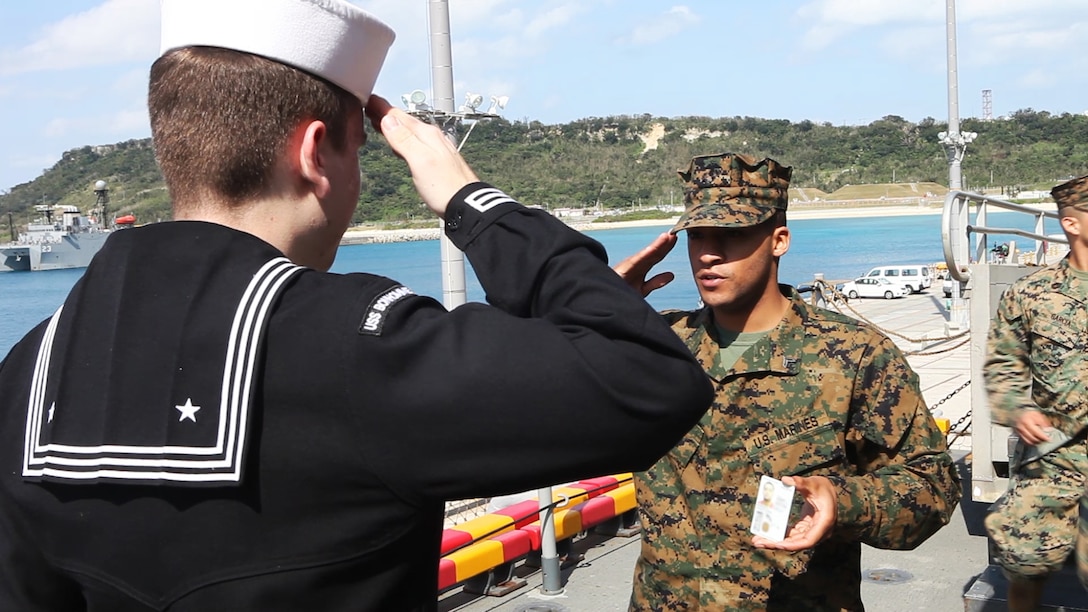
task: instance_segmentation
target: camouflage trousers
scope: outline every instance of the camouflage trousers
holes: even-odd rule
[[[1088,450],[1088,446],[1082,438],[1021,467],[1013,477],[1012,487],[991,508],[984,523],[992,541],[995,560],[1010,578],[1026,580],[1043,577],[1061,568],[1070,554],[1077,549],[1078,573],[1084,582],[1088,576]]]

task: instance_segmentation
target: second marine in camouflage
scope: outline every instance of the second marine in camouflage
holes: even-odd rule
[[[993,542],[994,557],[1009,579],[1009,610],[1036,610],[1047,575],[1060,570],[1073,550],[1077,549],[1078,573],[1088,587],[1088,452],[1088,322],[1085,306],[1088,301],[1088,177],[1080,177],[1052,189],[1063,231],[1069,242],[1070,254],[1058,263],[1016,281],[1004,292],[991,327],[984,373],[993,422],[1014,428],[1020,440],[1010,468],[1012,487],[996,504],[986,519],[986,528]]]
[[[961,495],[958,477],[944,441],[921,396],[917,377],[893,342],[870,325],[805,303],[793,288],[777,283],[778,260],[789,248],[789,232],[784,223],[791,168],[738,154],[696,157],[683,177],[688,208],[672,232],[687,231],[690,265],[705,306],[697,310],[663,313],[715,383],[716,400],[697,426],[649,471],[635,475],[644,542],[634,575],[631,610],[860,610],[860,544],[892,549],[913,549],[947,523]],[[761,474],[792,481],[806,499],[795,501],[792,530],[782,544],[753,539],[749,531]],[[616,267],[629,283],[647,292],[665,281],[643,280],[648,269],[670,250],[676,239],[663,236],[646,250]]]

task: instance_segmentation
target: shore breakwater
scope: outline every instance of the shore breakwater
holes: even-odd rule
[[[341,245],[349,245],[419,241],[438,240],[441,235],[440,227],[420,229],[416,228],[394,229],[349,229],[344,235],[341,241]]]

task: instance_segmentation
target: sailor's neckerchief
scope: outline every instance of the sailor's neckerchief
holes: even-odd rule
[[[24,479],[74,483],[102,482],[210,486],[235,486],[242,480],[255,385],[259,382],[265,328],[281,290],[300,269],[270,245],[253,236],[215,225],[196,222],[170,222],[119,231],[110,239],[49,322],[40,343],[29,394],[23,469]]]

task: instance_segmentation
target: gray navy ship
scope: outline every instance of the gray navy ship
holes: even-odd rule
[[[0,244],[0,272],[53,270],[86,267],[101,248],[113,230],[131,226],[136,220],[130,215],[115,220],[113,229],[94,219],[82,215],[77,207],[68,205],[36,205],[35,210],[40,214],[39,218],[28,224],[25,232],[20,232],[18,238],[12,242]],[[97,200],[95,211],[100,219],[106,220],[108,192],[104,181],[97,181],[95,185]]]

